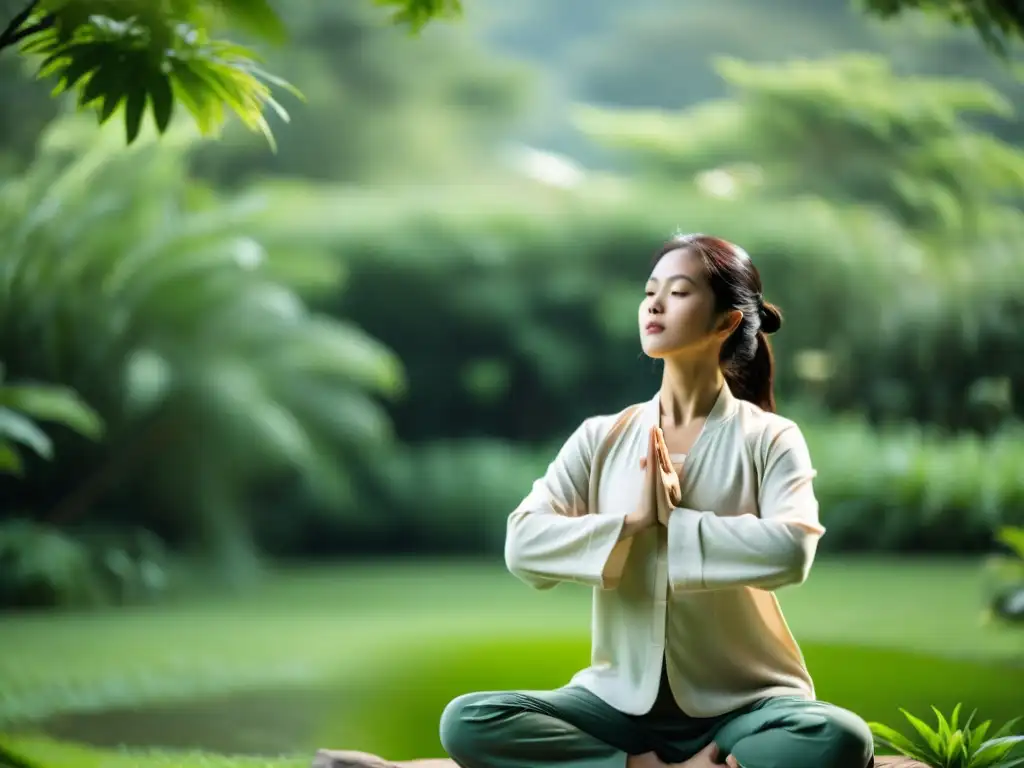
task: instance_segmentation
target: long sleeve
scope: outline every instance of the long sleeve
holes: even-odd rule
[[[796,425],[790,423],[775,435],[768,446],[758,499],[759,515],[720,516],[710,511],[676,508],[670,514],[668,528],[669,581],[673,591],[702,591],[744,586],[770,590],[802,582],[809,572],[823,528],[818,520],[818,504],[813,491],[814,470],[805,440]]]
[[[562,580],[608,589],[618,584],[630,546],[630,539],[619,540],[624,522],[624,516],[596,514],[588,509],[590,475],[594,452],[602,433],[599,416],[583,422],[562,447],[544,475],[535,481],[529,494],[508,517],[505,548],[505,561],[510,572],[524,582],[538,589],[552,588]]]

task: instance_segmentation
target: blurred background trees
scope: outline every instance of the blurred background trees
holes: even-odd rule
[[[148,115],[130,146],[120,121],[97,128],[72,92],[55,98],[34,75],[40,56],[0,55],[0,313],[0,353],[7,383],[66,387],[104,430],[46,424],[56,448],[47,460],[22,450],[23,476],[0,479],[5,536],[60,540],[82,579],[132,579],[135,586],[92,589],[94,595],[157,594],[180,563],[206,564],[237,583],[258,572],[259,554],[302,559],[403,552],[499,553],[505,517],[579,420],[650,396],[660,372],[639,355],[633,318],[650,253],[676,229],[713,231],[744,244],[761,266],[770,298],[786,310],[786,331],[778,337],[780,402],[804,423],[818,463],[828,549],[945,552],[988,551],[998,526],[1024,523],[1020,391],[1024,383],[1023,136],[1014,108],[1023,94],[1009,42],[1018,28],[996,8],[988,31],[950,25],[947,18],[874,3],[870,14],[843,1],[762,5],[751,0],[522,3],[477,0],[458,24],[421,22],[452,5],[298,2],[272,9],[238,0],[214,17],[203,4],[185,4],[193,22],[266,55],[265,70],[299,88],[305,100],[271,84],[291,122],[265,110],[277,149],[243,120],[228,119],[218,140],[199,135],[203,122],[177,108],[161,139]],[[39,600],[62,603],[61,589]]]
[[[240,754],[294,754],[334,746],[382,751],[395,760],[438,754],[436,721],[446,701],[465,690],[559,686],[587,659],[588,595],[570,585],[541,597],[513,582],[500,564],[506,518],[581,419],[651,397],[661,370],[640,353],[635,316],[652,253],[675,231],[709,231],[740,242],[753,256],[787,323],[775,342],[780,410],[800,423],[811,447],[826,535],[810,582],[780,597],[823,697],[873,720],[963,705],[1002,722],[1019,712],[1024,584],[1024,153],[1019,10],[998,0],[776,0],[471,0],[434,0],[166,0],[0,0],[0,178],[0,681],[0,761],[55,765],[241,765]]]

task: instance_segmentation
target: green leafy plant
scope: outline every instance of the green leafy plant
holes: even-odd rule
[[[23,460],[17,446],[25,446],[44,458],[49,459],[53,457],[53,444],[51,439],[36,422],[37,420],[61,423],[80,434],[95,440],[102,436],[103,424],[98,414],[78,396],[74,390],[68,387],[37,384],[8,385],[3,383],[4,369],[0,363],[0,472],[22,475],[24,470]]]
[[[900,710],[919,735],[920,741],[912,740],[889,726],[876,722],[868,723],[878,747],[895,750],[899,754],[924,763],[932,768],[1009,768],[1024,764],[1024,757],[1013,757],[1013,749],[1024,740],[1024,735],[1013,735],[1013,729],[1021,718],[1014,718],[989,737],[991,719],[972,727],[976,713],[975,709],[961,728],[959,721],[961,704],[956,705],[949,720],[936,708],[932,706],[937,718],[937,729],[934,729],[922,720],[901,708]]]
[[[269,106],[286,122],[290,116],[271,94],[270,85],[276,85],[302,97],[297,89],[259,67],[260,57],[255,51],[225,40],[214,39],[210,32],[209,9],[200,3],[177,3],[177,13],[155,13],[135,2],[105,3],[67,3],[53,10],[34,10],[27,19],[21,50],[23,54],[43,57],[36,74],[41,78],[57,78],[54,95],[77,90],[78,106],[97,110],[101,124],[123,110],[127,143],[136,141],[148,105],[159,133],[165,132],[172,118],[175,100],[185,107],[205,135],[217,134],[225,121],[225,107],[236,114],[249,129],[262,131],[273,148],[274,138],[263,111]],[[254,4],[234,3],[236,16],[244,14],[247,26],[266,38],[278,39],[284,33],[279,19],[268,7],[258,14],[251,11]]]
[[[98,133],[76,116],[52,125],[40,142],[40,155],[25,174],[0,186],[0,353],[20,378],[67,383],[97,408],[108,428],[101,445],[84,460],[71,457],[55,469],[69,478],[68,488],[50,496],[44,518],[57,526],[79,521],[102,503],[132,507],[138,524],[148,527],[156,509],[171,509],[190,543],[203,544],[226,572],[253,572],[255,544],[249,526],[260,482],[284,481],[333,513],[359,515],[355,464],[390,443],[390,421],[379,399],[400,393],[405,374],[392,352],[354,325],[314,313],[282,278],[297,272],[308,289],[337,289],[330,254],[295,249],[290,239],[265,231],[258,240],[252,235],[267,206],[258,192],[221,200],[189,178],[186,154],[197,142],[190,125],[178,126],[159,141],[151,130],[127,148],[109,125]]]
[[[167,130],[177,101],[188,111],[204,135],[217,135],[231,111],[251,130],[262,132],[273,149],[277,146],[265,113],[268,107],[287,123],[288,112],[271,93],[275,86],[303,99],[302,93],[286,81],[262,69],[259,53],[232,41],[215,37],[215,30],[228,25],[266,42],[280,43],[288,38],[284,23],[267,0],[175,0],[158,4],[148,0],[32,0],[0,30],[0,51],[17,45],[21,55],[39,59],[37,77],[57,79],[54,95],[75,91],[79,108],[96,110],[101,124],[123,111],[127,143],[137,139],[147,107],[160,134]],[[454,17],[461,13],[461,0],[373,0],[391,9],[393,21],[418,32],[430,19],[440,16]]]

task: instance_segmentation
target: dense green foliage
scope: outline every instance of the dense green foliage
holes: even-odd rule
[[[393,394],[402,386],[400,367],[391,354],[355,326],[308,312],[297,293],[279,282],[286,277],[301,285],[332,284],[337,270],[317,254],[277,250],[271,237],[256,243],[245,231],[264,209],[257,195],[218,201],[216,194],[190,182],[182,159],[191,140],[141,141],[127,151],[109,131],[100,142],[75,122],[55,126],[31,172],[0,187],[0,351],[12,380],[60,381],[72,387],[101,414],[108,428],[102,451],[88,450],[69,436],[62,438],[75,471],[62,462],[34,467],[33,477],[48,494],[35,500],[37,511],[57,523],[79,522],[83,514],[114,490],[124,504],[107,518],[124,521],[140,514],[160,533],[184,544],[204,541],[218,551],[225,565],[250,558],[245,510],[254,487],[273,476],[302,476],[316,493],[345,507],[357,458],[388,440],[389,424],[370,394]]]
[[[723,32],[722,52],[750,49],[777,60],[806,24],[825,31],[822,49],[869,43],[868,27],[847,24],[845,6],[828,2],[798,23],[786,3],[759,36],[722,24],[727,12],[697,0],[688,5],[685,28],[671,25],[667,6],[651,0],[636,7],[636,24],[599,59],[576,58],[574,94],[614,58],[645,84],[629,110],[581,105],[573,112],[575,136],[601,157],[594,170],[571,168],[539,153],[497,151],[495,141],[511,135],[523,80],[453,27],[434,25],[410,37],[369,4],[322,7],[308,0],[280,9],[293,45],[270,50],[267,65],[311,94],[273,154],[245,131],[228,129],[221,142],[194,142],[185,121],[171,123],[161,144],[147,125],[125,156],[120,130],[101,132],[95,150],[82,152],[94,135],[74,121],[54,123],[38,142],[18,143],[18,125],[0,126],[8,166],[26,171],[3,185],[5,324],[0,349],[11,379],[72,387],[109,425],[99,449],[60,426],[53,428],[55,464],[28,457],[24,483],[3,482],[8,516],[40,523],[39,543],[131,521],[179,550],[203,546],[228,570],[249,568],[260,547],[280,555],[424,550],[499,552],[504,519],[576,423],[651,396],[660,372],[639,354],[634,314],[650,253],[675,229],[714,231],[743,243],[761,266],[769,297],[787,313],[776,347],[782,410],[799,419],[815,449],[827,548],[974,551],[992,546],[994,526],[1020,521],[1019,437],[1024,275],[1015,247],[1024,234],[1024,160],[1013,142],[1012,90],[986,71],[992,83],[904,73],[939,70],[940,51],[964,50],[961,37],[918,35],[896,22],[902,60],[849,54],[811,61],[753,65],[736,59],[717,59],[718,80],[697,71],[671,103],[639,73],[640,27],[672,35]],[[596,46],[623,15],[608,1],[582,16],[575,6],[532,10],[553,24],[534,39],[538,54],[554,62],[574,18],[586,18],[580,33]],[[276,21],[196,15],[196,22],[273,40]],[[470,24],[512,30],[525,11],[481,3]],[[69,558],[88,571],[105,558],[90,551]],[[762,10],[731,0],[730,7],[768,24]],[[81,602],[53,589],[41,602]],[[708,57],[709,49],[686,45],[687,55]]]
[[[977,131],[963,116],[966,106],[1006,106],[982,86],[896,77],[874,60],[847,57],[792,69],[725,67],[736,96],[672,116],[580,112],[589,133],[640,158],[638,178],[584,170],[567,188],[492,170],[448,187],[342,187],[270,180],[229,196],[192,180],[185,161],[197,147],[184,132],[121,154],[116,133],[71,162],[82,137],[74,123],[56,125],[27,175],[6,185],[4,354],[12,375],[71,384],[111,424],[99,453],[68,435],[53,467],[34,465],[26,483],[10,490],[20,515],[59,524],[133,521],[179,547],[212,546],[224,565],[249,562],[257,545],[280,555],[422,549],[499,552],[505,517],[545,467],[558,444],[582,419],[651,397],[659,369],[639,355],[635,314],[650,255],[676,229],[713,231],[744,244],[761,268],[769,296],[787,315],[776,345],[782,411],[800,420],[813,446],[828,549],[977,551],[991,546],[995,526],[1022,522],[1018,383],[1023,378],[1024,270],[1012,247],[1024,230],[1015,202],[1017,150]],[[826,178],[815,172],[823,151],[801,137],[856,147],[864,162],[840,165]],[[830,81],[838,94],[857,93],[860,106],[824,98]],[[985,148],[968,174],[959,147]],[[915,82],[929,98],[910,99]]]

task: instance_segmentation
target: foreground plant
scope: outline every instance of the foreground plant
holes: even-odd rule
[[[961,706],[958,702],[949,720],[936,708],[932,706],[937,718],[937,730],[933,730],[928,724],[901,708],[900,710],[921,737],[921,741],[914,741],[892,728],[881,723],[871,722],[869,726],[875,738],[876,746],[893,750],[902,755],[935,768],[1010,768],[1024,764],[1024,757],[1014,757],[1013,752],[1017,745],[1024,742],[1024,735],[1013,735],[1013,729],[1022,718],[1013,718],[987,739],[992,720],[988,720],[972,727],[977,710],[973,711],[961,729],[959,722]]]

